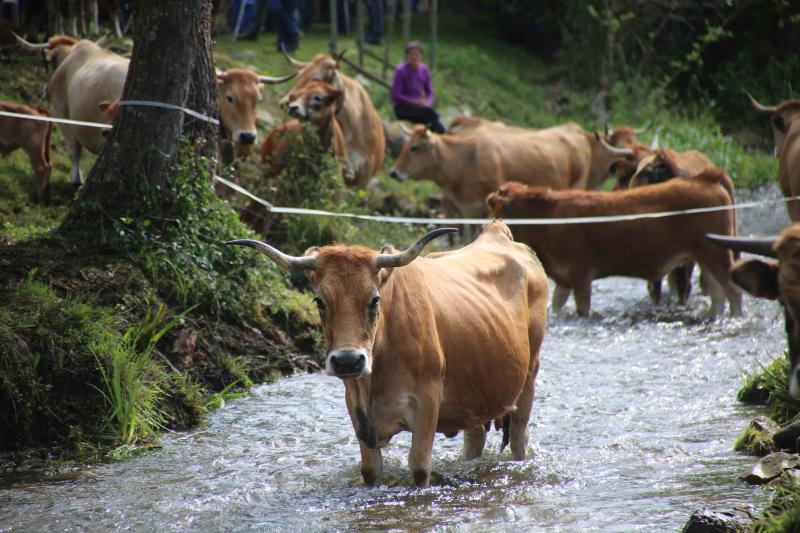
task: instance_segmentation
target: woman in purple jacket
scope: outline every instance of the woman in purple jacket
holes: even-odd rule
[[[430,73],[426,65],[421,62],[422,56],[422,48],[419,42],[411,41],[405,46],[405,63],[401,64],[395,71],[392,84],[391,98],[396,117],[414,123],[424,124],[436,133],[444,133],[445,129],[433,107],[434,92],[431,83]]]

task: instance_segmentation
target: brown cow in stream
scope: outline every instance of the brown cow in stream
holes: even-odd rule
[[[779,183],[784,197],[800,196],[800,100],[786,100],[775,106],[764,106],[754,99],[751,95],[747,94],[754,108],[759,112],[770,115],[772,124],[775,146],[775,153],[779,159]],[[800,221],[800,200],[787,203],[788,214],[793,221]]]
[[[790,363],[788,377],[788,389],[791,396],[800,399],[800,224],[795,223],[781,232],[780,236],[763,239],[709,235],[708,237],[714,242],[740,252],[747,252],[773,258],[777,261],[754,259],[739,261],[730,271],[732,281],[754,297],[779,300],[784,308],[785,324],[789,350],[788,355]]]
[[[541,259],[547,273],[556,283],[552,307],[557,313],[563,306],[570,291],[574,290],[578,315],[589,316],[592,280],[610,276],[638,277],[647,280],[659,279],[675,266],[689,257],[712,275],[708,285],[712,300],[710,315],[719,317],[724,311],[726,296],[733,316],[741,314],[741,294],[729,281],[727,272],[733,261],[732,253],[710,244],[704,236],[708,232],[735,235],[732,213],[728,210],[600,223],[513,226],[516,239],[529,244]],[[710,169],[692,178],[678,178],[652,186],[608,193],[571,190],[555,191],[544,188],[530,188],[517,183],[508,183],[487,198],[487,204],[494,215],[506,218],[551,218],[626,215],[731,205],[730,195],[722,184],[724,173],[718,169]]]
[[[433,238],[455,230],[448,228],[433,230],[404,252],[384,248],[381,252],[358,246],[336,245],[309,249],[303,257],[291,257],[266,244],[251,240],[231,241],[235,244],[252,246],[286,269],[306,269],[313,288],[327,342],[325,372],[343,380],[347,408],[360,445],[362,477],[368,486],[381,482],[382,450],[399,431],[412,432],[409,463],[416,486],[429,485],[433,442],[437,432],[452,436],[463,429],[465,459],[480,457],[485,443],[485,422],[508,416],[511,449],[514,459],[526,458],[535,380],[539,366],[539,353],[547,322],[547,281],[540,262],[527,246],[514,242],[507,226],[496,221],[486,226],[476,241],[461,249],[417,258],[425,244]]]

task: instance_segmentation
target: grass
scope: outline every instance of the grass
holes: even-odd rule
[[[745,379],[737,394],[737,400],[748,404],[764,405],[768,407],[767,415],[780,424],[789,423],[800,411],[800,401],[792,398],[788,392],[788,382],[789,360],[785,354],[776,358],[768,365],[759,371],[748,374]]]

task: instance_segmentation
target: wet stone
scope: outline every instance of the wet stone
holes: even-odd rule
[[[764,484],[780,476],[786,470],[797,468],[800,464],[800,455],[781,452],[775,452],[761,459],[751,467],[742,475],[742,479],[751,484]]]
[[[773,439],[776,445],[782,449],[789,450],[793,452],[798,452],[798,441],[800,438],[800,419],[786,426],[778,431],[773,435]]]
[[[735,450],[759,456],[765,456],[773,452],[780,451],[772,437],[779,428],[778,424],[767,416],[761,415],[752,420],[737,441]]]
[[[703,509],[693,513],[683,528],[682,533],[720,533],[737,532],[747,529],[747,520],[736,516],[733,512],[720,512]]]

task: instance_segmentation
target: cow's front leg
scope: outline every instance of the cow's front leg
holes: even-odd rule
[[[361,474],[365,484],[371,486],[379,484],[382,478],[382,454],[380,449],[369,448],[363,441],[359,439],[359,443],[361,455]]]
[[[373,440],[371,423],[366,413],[366,390],[368,386],[364,377],[358,380],[349,380],[345,382],[345,398],[348,411],[359,442],[361,461],[361,473],[365,484],[372,486],[380,483],[382,476],[382,455],[380,449],[370,447],[364,439]]]
[[[482,425],[470,430],[464,431],[464,460],[473,460],[481,457],[485,445],[486,437],[486,428]]]
[[[417,410],[411,424],[412,442],[408,460],[416,486],[421,487],[427,487],[430,481],[431,455],[438,418],[440,395],[438,388],[422,394],[417,394]]]

